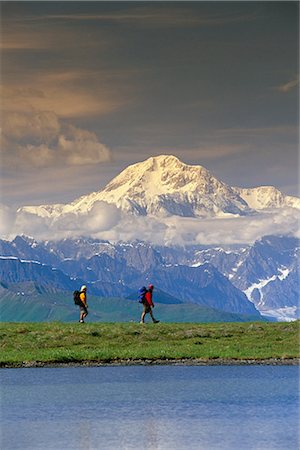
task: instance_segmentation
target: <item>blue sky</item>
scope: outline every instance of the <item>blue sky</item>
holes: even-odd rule
[[[128,165],[158,154],[173,154],[186,163],[203,165],[222,180],[233,186],[273,185],[290,195],[298,195],[298,179],[299,7],[298,2],[85,2],[25,2],[2,2],[1,82],[2,86],[2,203],[14,206],[45,203],[68,202],[81,195],[98,190]]]

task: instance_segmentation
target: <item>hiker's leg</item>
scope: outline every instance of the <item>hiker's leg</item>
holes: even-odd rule
[[[80,306],[80,322],[84,322],[84,318],[86,317],[88,313],[86,308],[82,306],[81,308]]]
[[[151,307],[150,312],[149,310],[153,323],[159,323],[160,321],[155,319],[152,312],[152,308]]]
[[[149,313],[151,317],[153,322],[155,321],[155,319],[153,315],[152,309],[151,307]]]
[[[86,307],[81,307],[81,320],[84,320],[87,315],[88,315],[88,311]]]
[[[145,315],[146,315],[145,311],[143,311],[141,317],[141,322],[144,323]]]

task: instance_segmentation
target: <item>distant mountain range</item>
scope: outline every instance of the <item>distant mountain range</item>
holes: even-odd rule
[[[90,293],[98,297],[132,299],[137,298],[137,291],[139,287],[150,282],[156,284],[155,301],[166,305],[183,305],[179,309],[191,304],[216,310],[220,313],[260,318],[260,313],[264,315],[282,320],[290,320],[299,317],[299,278],[297,273],[299,252],[299,241],[295,238],[289,237],[267,236],[251,245],[231,248],[194,246],[185,249],[177,247],[160,247],[142,242],[137,242],[113,244],[107,241],[84,239],[39,242],[24,236],[18,236],[12,241],[0,241],[0,279],[2,288],[0,296],[8,301],[9,295],[20,291],[20,283],[32,283],[40,295],[61,295],[78,288],[82,284],[86,284]]]

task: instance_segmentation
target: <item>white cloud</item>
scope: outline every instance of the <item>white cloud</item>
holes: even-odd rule
[[[99,238],[101,237],[104,239],[116,241],[128,241],[141,240],[155,243],[156,244],[165,244],[165,237],[168,227],[163,221],[152,217],[138,216],[122,213],[121,219],[115,227],[102,234],[96,236]]]
[[[111,158],[110,150],[103,144],[98,141],[96,134],[88,131],[76,128],[72,126],[69,132],[69,137],[65,135],[60,135],[58,139],[58,149],[60,153],[64,158],[66,162],[73,165],[96,164],[102,162],[109,161]]]
[[[25,212],[19,212],[14,226],[12,226],[12,217],[6,209],[8,220],[6,220],[7,225],[1,228],[2,235],[11,230],[10,237],[20,234],[30,235],[39,240],[48,239],[61,239],[67,237],[89,236],[95,238],[116,241],[125,241],[142,240],[161,245],[192,245],[199,244],[203,245],[251,243],[265,235],[292,235],[300,237],[299,228],[299,212],[293,208],[278,209],[249,216],[226,218],[211,218],[207,219],[187,218],[176,216],[161,218],[139,216],[139,217],[123,213],[117,208],[104,202],[97,202],[88,213],[80,214],[68,213],[57,219],[42,218]]]
[[[15,209],[10,208],[4,204],[0,203],[0,238],[4,238],[4,239],[8,238],[14,226],[16,218],[16,214],[14,210]]]
[[[297,235],[299,228],[299,212],[292,208],[288,208],[280,210],[279,209],[251,216],[245,217],[206,220],[204,223],[200,223],[198,233],[195,238],[195,242],[203,244],[219,244],[251,243],[265,235]]]
[[[96,202],[88,213],[80,214],[70,213],[66,213],[59,217],[59,219],[46,217],[42,217],[23,211],[18,212],[16,218],[15,223],[11,226],[10,231],[9,238],[23,234],[32,236],[37,240],[52,239],[75,238],[81,236],[87,236],[98,237],[112,229],[120,223],[121,214],[119,209],[104,202]],[[6,231],[4,238],[7,238],[8,232],[8,227]]]
[[[108,204],[104,202],[96,202],[93,206],[88,215],[86,221],[86,227],[90,233],[100,233],[111,229],[119,223],[121,219],[121,213],[119,209],[112,204]]]
[[[224,244],[249,243],[253,242],[263,236],[271,234],[278,235],[295,235],[299,234],[299,212],[293,208],[285,208],[257,214],[251,216],[201,219],[197,218],[187,218],[176,216],[159,219],[148,217],[139,217],[122,215],[122,220],[112,229],[105,233],[105,237],[102,233],[96,237],[100,237],[110,240],[122,240],[124,241],[138,239],[152,242],[161,245],[190,245],[199,244],[203,245]]]

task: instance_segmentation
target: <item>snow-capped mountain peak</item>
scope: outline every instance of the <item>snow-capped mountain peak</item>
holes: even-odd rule
[[[115,206],[128,213],[136,215],[149,215],[160,217],[174,215],[186,217],[200,217],[215,216],[220,217],[245,215],[261,209],[288,206],[300,209],[300,199],[285,196],[274,187],[263,187],[248,189],[231,187],[216,178],[210,171],[199,165],[188,165],[171,155],[160,155],[129,166],[113,179],[103,190],[83,196],[67,205],[43,205],[36,207],[23,207],[20,211],[56,220],[61,216],[68,213],[83,214],[88,214],[96,202],[104,202]]]
[[[206,169],[201,166],[186,165],[173,155],[160,155],[132,165],[125,169],[116,177],[101,191],[79,199],[73,203],[74,207],[82,209],[89,209],[95,201],[103,201],[115,205],[124,211],[139,215],[176,215],[188,217],[222,214],[242,214],[249,209],[244,200],[227,185],[216,178]]]
[[[190,192],[198,188],[203,188],[214,182],[220,185],[224,184],[216,180],[208,170],[201,166],[193,166],[185,164],[173,155],[160,155],[162,156],[152,157],[143,162],[130,166],[122,172],[108,184],[104,190],[106,193],[120,190],[119,194],[124,195],[137,189],[141,191],[144,188],[150,189],[150,193],[152,196],[164,194],[172,194],[179,191]]]

